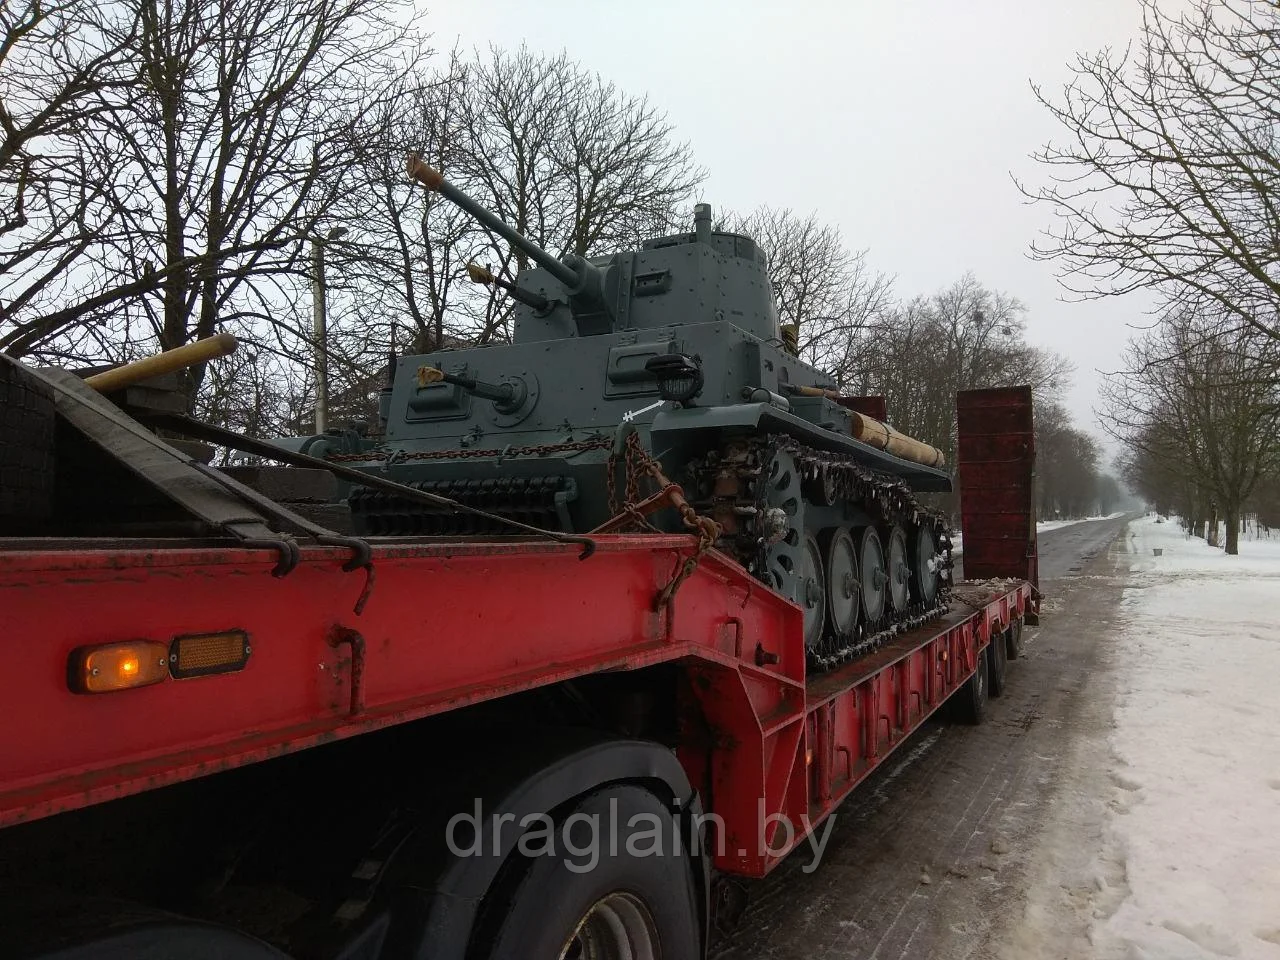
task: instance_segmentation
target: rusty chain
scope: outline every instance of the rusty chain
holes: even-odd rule
[[[626,438],[623,457],[612,452],[607,463],[609,505],[614,516],[626,514],[642,529],[657,530],[637,508],[637,504],[643,499],[640,492],[640,476],[646,473],[656,482],[660,490],[669,489],[672,503],[680,515],[683,525],[698,537],[698,544],[693,554],[680,561],[671,579],[659,592],[656,599],[656,606],[663,606],[671,602],[679,588],[693,573],[703,555],[714,546],[722,532],[721,526],[709,517],[700,515],[688,501],[679,485],[672,483],[664,474],[659,463],[642,447],[638,433],[632,433]],[[625,500],[619,503],[616,493],[616,472],[620,459],[625,466],[626,482]]]
[[[531,457],[610,448],[613,442],[608,437],[597,436],[579,441],[572,441],[535,445],[511,446],[503,448],[477,449],[455,449],[431,451],[408,451],[398,450],[390,453],[380,450],[357,454],[326,454],[324,459],[337,462],[374,461],[455,460],[475,458]]]
[[[615,517],[625,514],[630,517],[635,525],[640,529],[658,532],[656,528],[637,507],[643,499],[640,489],[640,477],[646,473],[656,481],[661,489],[671,484],[662,473],[660,468],[641,447],[637,433],[632,433],[626,439],[622,457],[612,451],[606,463],[608,504],[611,515]],[[620,500],[617,495],[617,468],[620,461],[625,467],[625,497]]]

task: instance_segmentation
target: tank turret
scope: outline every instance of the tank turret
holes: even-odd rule
[[[780,328],[763,252],[750,237],[715,229],[710,205],[696,205],[691,231],[646,239],[637,248],[588,257],[553,255],[512,228],[416,157],[409,158],[410,177],[458,206],[526,256],[529,263],[512,281],[473,263],[468,275],[503,292],[513,300],[512,342],[395,357],[380,436],[329,435],[292,441],[314,455],[335,457],[416,487],[542,527],[582,534],[606,524],[624,507],[620,500],[658,492],[651,476],[634,476],[635,449],[683,487],[695,509],[718,524],[718,546],[805,610],[805,641],[815,665],[836,663],[943,609],[950,545],[941,519],[918,503],[916,493],[951,489],[939,452],[900,434],[855,399],[842,396],[829,376],[799,360]],[[357,533],[371,535],[483,533],[475,519],[405,501],[372,486],[354,484],[342,492]],[[683,530],[675,510],[649,517],[660,530]]]
[[[523,272],[513,285],[474,264],[467,268],[472,280],[502,287],[518,302],[513,340],[608,334],[623,329],[668,324],[676,312],[691,321],[699,316],[706,320],[734,316],[736,325],[766,340],[781,337],[762,252],[749,237],[713,230],[711,205],[702,203],[695,206],[693,233],[647,239],[638,250],[589,259],[569,254],[560,259],[522,235],[446,179],[443,174],[411,154],[408,166],[410,177],[455,204],[529,258],[536,267]],[[681,265],[684,284],[675,283],[674,264]],[[694,272],[682,269],[688,261]]]

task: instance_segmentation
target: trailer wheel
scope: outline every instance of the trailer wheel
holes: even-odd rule
[[[993,698],[1001,697],[1005,691],[1007,678],[1007,665],[1008,661],[1006,632],[1002,631],[992,637],[988,645],[989,681],[989,695]]]
[[[989,663],[988,656],[990,645],[979,652],[977,665],[974,672],[961,688],[957,690],[952,699],[956,720],[972,725],[980,724],[985,718],[988,696]]]
[[[48,518],[52,500],[52,480],[54,464],[54,404],[52,396],[43,384],[28,374],[15,362],[0,360],[0,520],[39,521]]]
[[[514,852],[485,904],[470,955],[495,960],[517,956],[535,958],[633,958],[639,960],[693,960],[702,956],[703,940],[699,898],[680,824],[663,803],[645,789],[625,784],[602,789],[581,800],[574,809],[555,819],[555,855],[528,856]],[[594,848],[596,863],[587,870],[591,857],[577,852]]]
[[[1021,618],[1016,618],[1011,621],[1007,636],[1007,645],[1008,659],[1012,660],[1020,658],[1024,654],[1023,633],[1023,622]]]

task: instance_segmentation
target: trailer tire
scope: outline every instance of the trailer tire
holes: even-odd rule
[[[1023,622],[1021,618],[1016,618],[1011,621],[1007,635],[1008,641],[1007,645],[1008,659],[1013,660],[1020,658],[1024,654],[1023,631]]]
[[[1007,666],[1008,662],[1006,633],[1002,631],[993,635],[988,645],[989,683],[989,697],[998,698],[1004,694],[1007,684]]]
[[[960,722],[972,725],[980,724],[985,718],[988,699],[988,681],[989,677],[988,656],[989,646],[979,651],[976,669],[964,684],[952,697],[955,718]]]
[[[54,402],[50,391],[15,362],[3,358],[0,362],[0,521],[19,520],[29,523],[46,519],[51,511],[54,461]]]
[[[468,956],[488,960],[513,957],[548,958],[567,956],[650,956],[650,952],[667,960],[695,960],[703,955],[703,943],[699,888],[690,866],[688,852],[675,844],[681,828],[677,818],[653,793],[631,784],[616,784],[591,793],[555,819],[555,855],[528,856],[514,851],[485,903]],[[629,952],[591,950],[591,937],[633,937]],[[592,870],[581,859],[569,856],[594,842],[597,860]],[[655,846],[649,839],[631,847],[637,836],[652,838],[658,826],[660,853],[645,854]],[[576,937],[582,949],[577,953],[567,949]]]

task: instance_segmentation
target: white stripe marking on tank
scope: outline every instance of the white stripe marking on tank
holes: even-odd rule
[[[666,401],[660,400],[642,408],[624,413],[622,417],[622,422],[626,423],[630,422],[639,416],[663,405]]]

